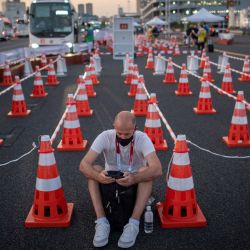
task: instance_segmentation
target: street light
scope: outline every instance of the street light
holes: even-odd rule
[[[166,28],[168,32],[170,29],[170,0],[165,0],[165,14]]]

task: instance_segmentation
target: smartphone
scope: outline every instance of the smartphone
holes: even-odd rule
[[[108,176],[113,178],[118,179],[125,177],[124,176],[123,177],[124,173],[120,171],[109,170],[111,171],[107,171]]]

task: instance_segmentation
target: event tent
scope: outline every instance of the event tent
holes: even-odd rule
[[[149,26],[156,25],[154,26],[162,25],[166,25],[166,22],[157,17],[154,17],[154,18],[147,22],[146,25],[151,25]]]
[[[204,8],[201,8],[196,14],[186,17],[185,20],[191,22],[220,22],[224,20],[224,17],[219,16],[211,14],[209,11]]]

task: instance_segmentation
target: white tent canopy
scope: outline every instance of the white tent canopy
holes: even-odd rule
[[[133,25],[135,27],[137,27],[142,26],[140,24],[135,21],[134,20]]]
[[[190,22],[220,22],[224,20],[224,18],[220,16],[214,15],[209,12],[204,8],[200,9],[196,14],[186,17],[185,19]]]
[[[157,26],[158,25],[166,25],[166,22],[162,20],[158,17],[154,17],[154,18],[147,22],[146,25],[151,25],[149,26],[153,25]]]

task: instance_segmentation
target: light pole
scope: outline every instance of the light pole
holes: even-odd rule
[[[170,31],[170,0],[165,0],[165,14],[166,28],[167,31]]]

